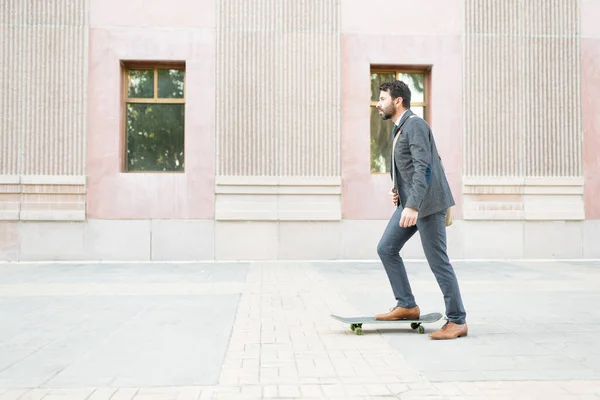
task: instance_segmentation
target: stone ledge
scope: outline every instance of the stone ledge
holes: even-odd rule
[[[217,176],[216,181],[216,188],[215,219],[233,221],[341,221],[341,177],[251,177]]]
[[[9,179],[0,179],[0,220],[18,220],[19,218],[21,203],[20,205],[21,187],[18,183],[8,183]]]
[[[19,181],[23,184],[34,185],[86,185],[86,175],[21,175],[21,180]]]
[[[0,220],[49,221],[83,221],[86,217],[86,176],[8,175],[0,175]]]
[[[513,220],[554,221],[585,220],[583,189],[584,177],[463,177],[463,197],[464,201],[463,216],[465,220]]]

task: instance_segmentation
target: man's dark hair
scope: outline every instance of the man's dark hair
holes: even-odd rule
[[[380,85],[380,91],[385,91],[390,93],[393,100],[399,97],[402,98],[402,104],[404,108],[410,108],[411,94],[409,87],[403,81],[395,80],[393,81],[385,82]]]

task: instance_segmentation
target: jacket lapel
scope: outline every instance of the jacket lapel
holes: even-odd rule
[[[404,114],[400,120],[398,131],[400,131],[405,123],[413,113],[409,108]]]
[[[390,176],[393,181],[393,174],[392,169],[395,168],[393,161],[394,144],[394,140],[397,134],[401,129],[404,124],[413,113],[409,108],[403,115],[399,122],[399,125],[394,125],[392,132],[391,138],[392,144],[391,148],[390,167]]]

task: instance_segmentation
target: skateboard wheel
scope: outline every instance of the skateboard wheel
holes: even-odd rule
[[[415,323],[411,323],[410,325],[413,330],[416,330],[420,325],[421,324]]]
[[[425,329],[424,327],[420,325],[419,327],[418,325],[418,332],[419,334],[423,334],[425,333]]]
[[[356,335],[362,335],[362,328],[360,327],[356,327],[355,330]]]
[[[351,331],[352,331],[354,332],[356,328],[356,325],[355,324],[351,324],[350,327]]]

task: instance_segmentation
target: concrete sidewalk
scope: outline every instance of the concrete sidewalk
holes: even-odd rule
[[[0,399],[263,399],[280,398],[325,399],[370,398],[436,399],[600,399],[600,263],[584,262],[454,263],[468,315],[469,337],[449,341],[433,341],[403,325],[363,325],[364,334],[358,337],[345,325],[330,318],[328,314],[369,315],[385,311],[395,304],[385,273],[379,263],[341,262],[258,262],[248,263],[156,264],[0,264]],[[414,292],[423,313],[444,311],[442,296],[426,263],[416,262],[407,264]],[[428,333],[442,325],[443,321],[426,326]]]

